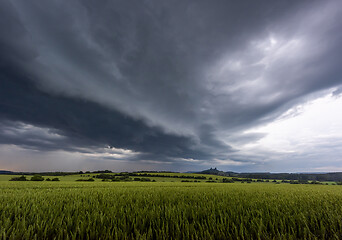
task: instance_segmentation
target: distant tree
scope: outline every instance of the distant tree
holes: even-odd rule
[[[193,178],[198,179],[206,179],[206,177],[204,176],[196,176]]]
[[[290,184],[299,184],[299,182],[294,180],[292,180],[291,179]]]
[[[234,183],[234,180],[232,179],[223,178],[222,181],[224,183]]]
[[[112,173],[112,171],[108,170],[101,170],[97,171],[93,171],[93,173]]]
[[[149,178],[141,178],[142,183],[143,182],[147,182],[146,181],[150,182],[152,180]]]
[[[241,181],[243,180],[235,177],[234,177],[230,179],[234,180],[232,181]]]
[[[52,181],[60,181],[59,178],[53,178]]]
[[[95,176],[96,178],[105,179],[110,179],[114,178],[114,175],[102,173],[100,174]]]
[[[46,181],[51,181],[51,179],[49,178],[47,178]]]
[[[31,177],[31,181],[44,181],[44,177],[41,177],[43,176],[36,174],[38,175],[33,175],[35,176]]]
[[[23,175],[19,177],[14,177],[9,180],[10,181],[27,181],[26,177]]]

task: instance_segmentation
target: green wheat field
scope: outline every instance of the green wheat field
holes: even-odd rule
[[[0,239],[7,239],[342,239],[342,186],[336,185],[299,185],[264,183],[222,183],[166,181],[148,182],[102,182],[97,179],[93,182],[75,182],[78,177],[72,176],[60,177],[61,181],[57,182],[14,182],[8,181],[9,176],[2,176],[0,183]]]

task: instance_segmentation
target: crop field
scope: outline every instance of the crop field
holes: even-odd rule
[[[69,181],[53,182],[17,182],[1,181],[0,186],[0,238],[5,239],[342,239],[342,186],[334,185],[301,185],[258,183],[245,184],[237,183],[192,183],[170,182],[73,182]]]

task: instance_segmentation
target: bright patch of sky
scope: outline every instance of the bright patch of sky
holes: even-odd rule
[[[263,152],[272,153],[265,157],[265,161],[278,159],[283,161],[287,159],[289,161],[296,159],[302,159],[300,163],[304,166],[315,161],[317,166],[313,170],[322,170],[337,171],[337,169],[341,169],[342,151],[342,96],[333,94],[336,89],[332,89],[328,94],[308,102],[299,104],[290,109],[282,115],[276,120],[266,125],[245,131],[244,134],[265,134],[265,136],[256,141],[249,142],[239,147],[242,152],[254,152],[259,153]],[[322,160],[329,161],[330,166],[323,167],[318,166],[320,160],[322,165],[326,164]],[[303,162],[304,157],[306,160]],[[325,156],[324,158],[319,158]]]

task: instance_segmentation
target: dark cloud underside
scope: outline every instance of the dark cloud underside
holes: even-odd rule
[[[210,155],[197,150],[191,150],[195,142],[189,137],[172,135],[164,133],[160,128],[148,126],[141,121],[133,119],[118,112],[84,100],[70,99],[59,96],[53,96],[40,91],[33,84],[14,72],[7,71],[8,74],[2,72],[1,76],[0,93],[0,115],[3,120],[18,121],[38,126],[60,130],[56,132],[68,138],[47,146],[35,142],[29,143],[29,139],[25,139],[25,136],[17,136],[17,138],[7,139],[2,136],[1,143],[9,143],[21,145],[34,145],[41,150],[68,150],[72,151],[74,147],[106,147],[107,145],[151,154],[152,158],[154,154],[162,158],[171,157],[189,157],[206,158]],[[10,123],[15,126],[17,123]]]

